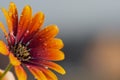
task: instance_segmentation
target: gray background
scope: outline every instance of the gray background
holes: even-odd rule
[[[115,27],[115,29],[119,29],[120,21],[120,1],[118,0],[11,0],[16,3],[19,13],[20,14],[23,7],[27,4],[28,4],[32,7],[33,11],[33,14],[39,11],[43,11],[46,16],[46,18],[44,26],[48,25],[49,24],[56,24],[59,26],[60,30],[58,37],[62,38],[65,44],[64,50],[66,57],[66,59],[59,63],[66,69],[67,73],[65,76],[58,75],[60,79],[61,80],[82,80],[84,73],[83,69],[84,70],[81,66],[83,58],[84,50],[87,45],[87,44],[91,39],[91,38],[95,36],[95,35],[98,31],[106,29],[110,27],[110,28]],[[1,55],[0,66],[0,67],[4,69],[8,62],[7,63],[6,57],[2,56]],[[8,8],[8,7],[10,0],[1,0],[0,3],[0,7],[3,7]],[[5,18],[3,16],[2,12],[0,12],[0,21],[1,21],[6,24],[5,22]],[[0,36],[3,40],[3,37]],[[28,80],[32,80],[34,79],[30,79]]]

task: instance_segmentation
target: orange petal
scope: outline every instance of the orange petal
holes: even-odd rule
[[[8,27],[10,33],[13,33],[13,26],[11,18],[8,13],[8,11],[4,8],[2,8],[2,12],[3,12],[6,19],[6,20]]]
[[[42,56],[43,54],[44,57],[42,58],[46,58],[46,59],[55,61],[64,60],[65,57],[63,52],[59,50],[55,49],[47,49],[45,57],[43,52]],[[48,54],[47,55],[47,53],[48,53]]]
[[[30,6],[28,5],[26,6],[25,6],[21,14],[20,21],[18,25],[18,31],[17,35],[18,41],[20,39],[23,34],[24,34],[28,27],[28,26],[30,23],[32,15],[32,10]]]
[[[41,41],[39,42],[42,43],[51,39],[55,37],[59,31],[58,27],[55,25],[50,25],[48,26],[44,29],[38,32],[38,33],[31,42],[30,46],[33,46],[37,41]]]
[[[50,40],[45,42],[43,45],[47,48],[50,48],[59,49],[63,48],[64,45],[61,39],[54,38]]]
[[[47,69],[39,67],[39,68],[46,76],[48,80],[58,80],[57,76],[51,71]]]
[[[46,49],[40,48],[42,49],[36,48],[38,49],[32,49],[31,51],[31,55],[32,55],[37,58],[41,58],[46,60],[59,61],[64,59],[65,57],[63,52],[57,49]]]
[[[44,14],[42,12],[38,12],[33,18],[29,28],[30,33],[31,33],[38,30],[42,25],[44,21]]]
[[[2,23],[1,21],[0,23],[0,27],[3,32],[6,38],[7,37],[8,39],[8,34],[3,24]]]
[[[47,40],[50,38],[53,38],[58,34],[59,30],[57,26],[55,25],[50,25],[48,26],[44,29],[41,31],[40,32],[39,37],[40,35],[40,39]]]
[[[9,15],[11,19],[13,26],[14,34],[16,35],[18,23],[18,14],[16,6],[12,1],[9,6]]]
[[[23,68],[20,66],[15,66],[15,70],[18,80],[27,80],[27,75]]]
[[[8,55],[9,53],[9,52],[8,48],[4,42],[0,40],[0,53],[4,55]]]
[[[45,61],[41,62],[43,65],[48,67],[52,69],[61,74],[65,74],[66,73],[64,69],[59,65],[53,62],[48,61]]]
[[[35,67],[28,67],[30,71],[35,77],[37,80],[48,80],[44,74],[42,74],[44,73],[37,68]]]
[[[10,52],[9,57],[10,61],[12,65],[17,66],[18,66],[22,63],[11,53]]]

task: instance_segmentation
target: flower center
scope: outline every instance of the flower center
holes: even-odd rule
[[[21,61],[28,61],[31,57],[29,51],[28,52],[27,47],[21,44],[17,44],[19,45],[14,45],[16,46],[12,47],[12,51],[17,58]]]

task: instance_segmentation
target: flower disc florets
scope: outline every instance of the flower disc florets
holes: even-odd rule
[[[18,44],[14,46],[11,48],[12,51],[15,55],[20,61],[27,61],[31,58],[30,55],[29,51],[26,46],[21,44]]]

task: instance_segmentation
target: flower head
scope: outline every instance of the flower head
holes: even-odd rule
[[[44,20],[44,14],[41,12],[36,13],[33,17],[32,14],[32,10],[30,6],[28,5],[25,6],[20,16],[20,20],[18,17],[18,14],[16,6],[13,2],[12,3],[11,1],[8,12],[5,8],[2,8],[2,12],[4,13],[8,27],[8,33],[1,21],[0,23],[0,27],[3,32],[8,43],[7,46],[1,39],[0,42],[0,52],[1,54],[9,56],[10,62],[14,67],[15,69],[16,74],[18,78],[18,80],[25,80],[27,79],[27,75],[23,68],[24,66],[28,68],[33,75],[34,75],[37,80],[57,80],[57,78],[55,74],[50,70],[48,69],[52,69],[61,74],[65,74],[65,70],[59,65],[54,62],[55,61],[59,61],[64,59],[64,53],[61,51],[59,50],[63,47],[63,43],[61,39],[55,38],[58,32],[59,31],[57,26],[55,25],[50,25],[43,29],[41,29],[42,24],[43,26]]]

